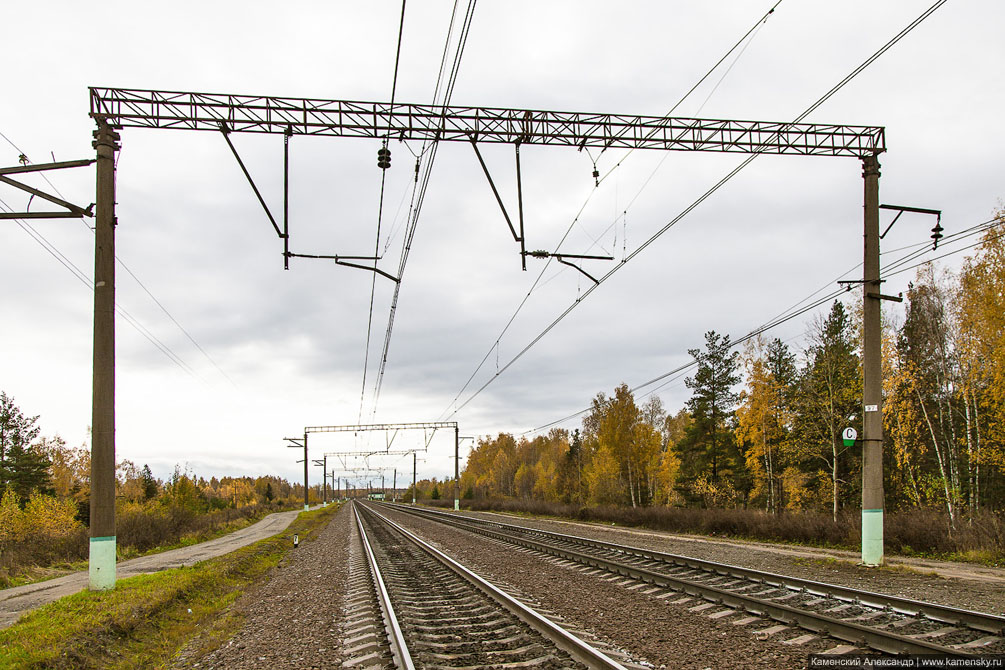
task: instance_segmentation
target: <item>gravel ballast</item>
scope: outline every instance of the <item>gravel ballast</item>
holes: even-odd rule
[[[216,650],[198,659],[183,651],[174,667],[225,669],[295,668],[300,669],[338,668],[343,661],[341,638],[342,607],[348,579],[348,543],[351,514],[350,506],[345,505],[313,541],[303,542],[274,569],[269,580],[240,597],[233,606],[244,618],[243,626]]]
[[[777,625],[764,619],[745,623],[739,613],[712,619],[715,609],[693,610],[701,601],[678,602],[681,598],[630,586],[603,574],[591,575],[540,556],[400,512],[388,512],[396,520],[495,583],[518,594],[531,606],[546,610],[629,655],[635,661],[658,668],[806,668],[807,655],[835,648],[839,641],[814,637],[796,644],[785,644],[805,635],[793,627],[766,633]],[[223,668],[338,668],[347,660],[341,647],[348,574],[351,509],[346,505],[314,540],[291,552],[264,584],[241,597],[233,607],[245,618],[242,628],[216,650],[201,657],[183,653],[176,661],[176,667]],[[480,517],[709,560],[999,614],[1005,607],[1005,571],[963,564],[939,564],[939,571],[954,577],[939,577],[922,568],[865,568],[833,551],[672,535],[650,531],[473,512]]]
[[[609,574],[589,575],[500,543],[396,511],[392,518],[497,585],[511,587],[532,601],[527,604],[555,613],[568,623],[589,631],[609,644],[626,652],[637,662],[655,667],[694,669],[729,667],[742,669],[769,668],[804,668],[809,654],[827,651],[839,645],[837,641],[816,639],[795,645],[782,644],[803,635],[798,629],[783,627],[767,635],[755,634],[776,626],[766,619],[745,625],[708,618],[716,610],[690,611],[705,604],[694,599],[678,604],[678,596],[659,598],[657,593],[645,595],[646,588],[629,589],[619,585],[624,578],[611,579]]]
[[[474,512],[461,512],[480,518],[594,539],[657,551],[855,588],[1005,616],[1005,569],[964,563],[894,557],[889,566],[880,568],[860,566],[854,553],[845,551],[679,535],[643,529],[604,526],[600,524],[528,518],[505,514]]]

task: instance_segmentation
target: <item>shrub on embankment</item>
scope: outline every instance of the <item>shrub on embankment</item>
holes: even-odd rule
[[[114,590],[99,592],[84,590],[34,610],[6,629],[0,630],[0,668],[116,669],[191,666],[187,659],[198,656],[231,638],[243,623],[239,612],[229,608],[240,596],[262,582],[293,548],[291,537],[298,533],[302,544],[315,540],[338,511],[338,504],[300,514],[285,531],[223,555],[190,566],[118,580]],[[190,656],[178,655],[184,649]]]
[[[516,499],[462,500],[464,509],[560,517],[584,521],[674,532],[842,548],[856,551],[860,547],[861,520],[859,512],[841,513],[835,523],[830,514],[810,511],[769,514],[761,510],[658,507],[642,507],[586,506]],[[1005,513],[985,513],[959,519],[954,530],[950,527],[948,515],[936,510],[920,508],[889,513],[885,517],[885,539],[887,551],[894,554],[941,556],[1005,565]],[[448,499],[437,506],[452,507],[453,501]]]
[[[0,501],[0,589],[46,574],[46,568],[86,560],[88,556],[88,529],[76,518],[77,508],[71,501],[37,493],[32,495],[22,509],[12,491],[8,490]],[[273,512],[290,508],[282,504],[255,504],[234,508],[218,509],[201,513],[182,505],[166,504],[156,501],[138,502],[118,501],[116,513],[116,538],[120,558],[127,558],[161,547],[196,543],[245,526]]]

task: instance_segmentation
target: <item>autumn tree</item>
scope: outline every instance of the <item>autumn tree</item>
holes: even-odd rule
[[[746,373],[746,387],[740,394],[737,412],[737,438],[745,448],[746,463],[755,480],[754,496],[763,496],[767,512],[777,512],[780,506],[781,490],[781,453],[789,438],[791,422],[790,391],[796,376],[795,358],[786,345],[777,338],[766,346],[761,339],[751,341],[744,353],[743,360]]]
[[[998,212],[996,224],[987,230],[974,257],[967,259],[960,274],[958,296],[954,301],[954,312],[957,324],[957,350],[961,369],[960,402],[964,411],[963,443],[972,467],[967,473],[972,507],[976,507],[987,494],[984,481],[994,473],[1005,474],[1005,238],[1005,212]]]
[[[653,496],[662,443],[660,431],[645,420],[626,383],[616,388],[614,396],[608,398],[602,392],[594,398],[591,411],[584,419],[585,444],[589,456],[584,471],[591,497],[596,503],[629,503],[633,506],[649,504]],[[649,413],[659,415],[660,406],[649,406]]]
[[[897,344],[906,388],[912,391],[916,420],[921,423],[919,451],[931,454],[934,458],[941,490],[951,522],[955,521],[961,497],[961,472],[968,466],[960,459],[957,415],[962,416],[958,404],[958,367],[952,341],[949,306],[950,294],[946,279],[937,278],[930,265],[919,269],[916,282],[909,285],[906,318]]]

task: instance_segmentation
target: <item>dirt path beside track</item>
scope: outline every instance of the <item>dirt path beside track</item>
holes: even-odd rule
[[[117,579],[189,565],[230,552],[281,532],[286,529],[299,514],[300,510],[270,514],[255,524],[221,537],[198,544],[127,560],[117,564]],[[0,628],[5,628],[13,624],[26,612],[85,589],[88,583],[88,572],[82,571],[41,582],[0,590]]]

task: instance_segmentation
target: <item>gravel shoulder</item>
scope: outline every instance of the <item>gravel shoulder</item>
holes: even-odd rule
[[[351,507],[346,504],[314,540],[301,543],[298,549],[289,553],[272,573],[270,578],[239,598],[231,608],[244,620],[241,628],[218,648],[203,655],[196,652],[202,641],[197,638],[175,659],[174,668],[256,669],[261,668],[338,668],[343,661],[341,628],[344,601],[348,580]]]
[[[467,515],[653,550],[814,580],[973,610],[1001,615],[1005,614],[1005,569],[962,563],[888,556],[886,567],[872,568],[859,565],[859,555],[848,551],[718,539],[563,520],[534,519],[490,512],[461,512]]]

